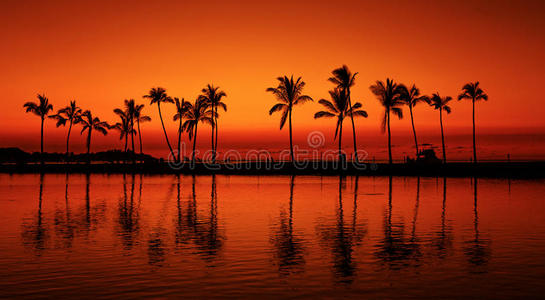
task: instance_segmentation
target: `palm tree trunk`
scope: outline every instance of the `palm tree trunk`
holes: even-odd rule
[[[127,153],[128,149],[127,145],[128,141],[128,134],[125,134],[125,141],[124,148],[124,152]]]
[[[162,117],[160,106],[160,102],[157,102],[158,108],[158,110],[162,126],[163,131],[165,136],[166,141],[170,151],[171,156],[173,154],[173,150],[170,144],[166,130],[164,124]],[[175,156],[174,155],[174,160],[177,161],[177,157]]]
[[[72,124],[73,126],[73,122],[71,119],[67,135],[66,150],[66,161],[68,161],[69,153],[69,140],[71,132]]]
[[[391,143],[391,137],[390,120],[390,112],[388,109],[387,114],[387,120],[388,138],[388,143],[389,161],[390,166],[392,163]]]
[[[441,133],[442,143],[443,159],[443,163],[446,164],[446,154],[445,147],[444,134],[443,130],[442,115],[442,108],[439,109],[440,115],[440,121]]]
[[[342,163],[342,128],[343,122],[341,118],[339,129],[339,142],[338,146],[339,156],[339,162]]]
[[[137,120],[137,125],[139,138],[140,152],[141,156],[143,153],[141,133],[140,126],[140,122],[141,121]]]
[[[194,134],[193,148],[192,157],[192,161],[195,162],[195,153],[196,147],[197,135],[197,131],[198,121],[195,125]]]
[[[214,154],[214,163],[216,160],[217,153],[218,137],[218,128],[217,111],[217,105],[215,108],[215,137]]]
[[[414,138],[416,153],[415,160],[418,156],[419,151],[418,147],[417,136],[416,134],[414,122],[413,115],[412,105],[410,106],[409,106],[411,121]]]
[[[355,126],[352,111],[350,114],[352,127],[353,135],[353,140],[354,154],[354,158],[352,158],[356,161],[358,160],[357,153],[357,148],[356,137]],[[347,92],[348,100],[348,104],[350,108],[352,108],[351,101],[350,92],[349,88]]]
[[[181,143],[182,125],[182,117],[180,113],[179,123],[178,134],[178,161],[181,161]]]
[[[134,139],[134,121],[135,120],[131,119],[131,146],[133,154],[135,150]]]
[[[90,152],[91,140],[92,129],[90,126],[89,129],[87,140],[87,156],[88,164],[89,164],[91,160],[90,156]]]
[[[212,156],[212,160],[216,159],[215,158],[214,143],[214,137],[215,121],[216,120],[212,119],[213,120],[211,126],[211,144]]]
[[[41,117],[41,136],[40,153],[40,159],[42,164],[44,163],[44,159],[43,155],[44,149],[44,117]]]
[[[473,105],[472,114],[473,133],[473,161],[475,165],[477,163],[476,146],[475,126],[475,98],[473,98],[472,101],[472,107]]]
[[[289,131],[290,149],[290,154],[292,162],[294,162],[293,144],[292,137],[292,120],[291,116],[292,108],[290,105],[289,110]]]

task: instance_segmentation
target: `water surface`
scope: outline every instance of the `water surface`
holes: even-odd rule
[[[367,296],[373,298],[413,297],[426,298],[449,297],[492,298],[536,297],[544,293],[545,261],[542,256],[545,249],[545,181],[456,178],[393,177],[233,176],[59,175],[0,175],[0,297],[105,297],[109,298],[145,296],[234,297],[250,297],[263,294],[273,297],[314,297]]]

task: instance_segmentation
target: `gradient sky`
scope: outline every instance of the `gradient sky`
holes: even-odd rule
[[[57,110],[75,98],[80,106],[111,122],[116,120],[112,110],[129,97],[148,104],[142,97],[153,86],[164,86],[170,95],[193,100],[207,83],[214,83],[227,92],[228,111],[220,116],[220,147],[285,146],[287,131],[278,132],[279,115],[268,117],[268,110],[276,101],[265,89],[276,84],[276,77],[283,74],[301,76],[307,82],[306,93],[317,99],[325,97],[333,85],[327,82],[331,70],[344,64],[359,73],[352,95],[354,100],[361,101],[370,118],[356,121],[361,137],[380,137],[377,143],[385,145],[379,127],[383,111],[368,88],[376,80],[391,77],[402,83],[415,84],[426,94],[437,92],[455,97],[464,83],[478,79],[490,98],[489,102],[476,105],[479,133],[526,134],[542,135],[545,131],[545,108],[540,91],[545,73],[545,1],[326,1],[107,1],[4,1],[0,3],[0,85],[3,108],[0,112],[0,146],[21,146],[26,150],[37,150],[39,146],[39,118],[25,114],[22,105],[29,100],[35,101],[37,93],[45,93]],[[309,131],[322,130],[331,143],[334,120],[313,120],[313,113],[321,108],[316,102],[294,109],[294,128],[296,137],[302,141]],[[446,132],[453,135],[471,134],[471,103],[452,101],[453,113],[445,118]],[[164,148],[156,108],[147,106],[146,111],[155,121],[144,125],[143,132],[147,149]],[[438,114],[427,106],[416,107],[416,124],[422,135],[436,135],[438,131]],[[65,129],[55,129],[52,120],[46,127],[49,150],[62,151]],[[394,134],[410,137],[410,119],[392,122]],[[170,121],[174,109],[172,105],[163,111],[172,140],[177,126]],[[117,133],[109,137],[95,139],[98,147],[111,147],[117,140]],[[203,125],[202,144],[208,146],[210,128]],[[74,136],[74,151],[82,150],[83,138]],[[345,143],[348,147],[350,134],[347,129]]]

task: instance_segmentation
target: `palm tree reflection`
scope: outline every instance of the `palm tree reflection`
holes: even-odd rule
[[[289,214],[282,210],[280,212],[279,222],[271,238],[271,242],[275,248],[275,258],[277,261],[280,275],[287,275],[303,271],[303,266],[305,262],[304,255],[303,240],[298,235],[294,235],[293,224],[293,205],[294,183],[295,176],[293,174],[290,179]]]
[[[479,226],[477,194],[477,184],[478,186],[477,178],[473,178],[474,196],[474,239],[466,242],[466,246],[464,252],[467,257],[468,261],[472,266],[477,267],[476,269],[472,269],[472,272],[479,273],[487,271],[483,268],[487,266],[490,256],[490,249],[489,245],[490,241],[480,236]]]
[[[76,226],[73,223],[71,212],[69,204],[69,173],[66,173],[65,182],[65,193],[64,197],[65,203],[65,211],[64,213],[59,209],[56,210],[55,215],[55,226],[56,234],[62,238],[62,246],[66,248],[71,248],[74,239]]]
[[[317,227],[317,231],[323,244],[331,251],[333,258],[333,266],[334,274],[340,282],[347,283],[351,283],[355,277],[356,267],[356,263],[353,257],[354,247],[360,244],[366,232],[364,226],[357,224],[356,205],[354,207],[352,225],[345,226],[343,204],[343,191],[347,188],[344,182],[344,178],[340,175],[338,190],[338,209],[336,213],[336,220],[334,224],[330,224],[326,221],[320,223]],[[356,178],[354,202],[357,203],[357,186],[358,178]]]
[[[448,250],[452,248],[452,228],[447,224],[446,217],[446,211],[447,189],[447,179],[445,176],[443,179],[443,196],[442,203],[441,222],[441,226],[440,230],[436,235],[434,239],[433,244],[437,252],[437,258],[443,258],[447,255]]]
[[[119,225],[118,234],[121,238],[124,247],[128,250],[132,249],[139,231],[139,210],[134,201],[135,185],[135,174],[133,173],[131,177],[130,192],[127,194],[127,179],[125,174],[123,174],[123,197],[119,200],[118,215],[118,221]],[[142,181],[140,178],[140,190],[141,192]]]
[[[38,256],[41,255],[42,251],[45,250],[45,245],[48,235],[47,225],[44,221],[42,209],[43,196],[44,184],[44,174],[40,172],[39,183],[38,210],[35,216],[31,218],[30,222],[28,223],[24,220],[22,227],[22,239],[23,245],[32,248]]]
[[[400,269],[408,266],[412,263],[417,262],[420,255],[420,246],[416,240],[415,235],[411,240],[407,240],[404,233],[404,229],[405,225],[401,222],[394,222],[392,216],[392,177],[389,175],[388,184],[388,209],[384,217],[384,237],[377,246],[378,250],[375,254],[380,261],[392,269]],[[418,206],[416,206],[413,226],[416,224],[416,214]]]

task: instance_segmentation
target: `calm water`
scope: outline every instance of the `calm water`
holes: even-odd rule
[[[249,297],[262,294],[279,297],[335,297],[346,296],[435,298],[439,297],[506,298],[542,295],[545,291],[544,281],[545,275],[545,181],[517,181],[463,178],[313,177],[198,176],[84,175],[0,175],[0,297],[40,296],[95,297],[173,296],[178,295],[194,297],[213,296]]]

